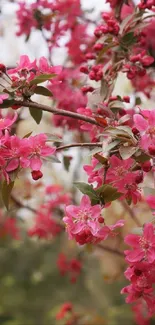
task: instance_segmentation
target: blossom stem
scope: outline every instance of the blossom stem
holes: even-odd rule
[[[44,111],[52,113],[56,115],[68,116],[69,117],[80,120],[84,121],[88,123],[96,125],[102,127],[94,118],[89,117],[73,112],[60,109],[53,108],[46,105],[39,104],[35,102],[29,101],[20,101],[16,100],[15,103],[15,104],[27,107],[39,109]]]
[[[94,143],[74,143],[67,145],[61,146],[56,149],[56,151],[59,151],[75,147],[102,147],[102,142],[98,142]]]
[[[37,214],[37,210],[28,205],[26,205],[17,199],[12,195],[11,194],[11,198],[12,200],[18,208],[26,209],[32,212],[33,213]],[[58,225],[60,225],[64,230],[65,228],[65,226],[62,220],[54,217],[53,215],[52,218]]]

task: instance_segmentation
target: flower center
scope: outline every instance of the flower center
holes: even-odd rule
[[[139,243],[142,249],[143,248],[145,250],[149,249],[150,245],[148,241],[143,237],[141,239],[140,237]]]
[[[120,176],[124,176],[126,172],[124,168],[122,167],[117,167],[116,170],[117,175]]]
[[[150,127],[148,131],[149,135],[150,133],[151,139],[154,135],[155,137],[155,125],[154,127]]]

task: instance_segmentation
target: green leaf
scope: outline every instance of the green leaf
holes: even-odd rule
[[[63,156],[63,160],[64,166],[67,172],[68,170],[69,172],[69,169],[72,157],[68,156]]]
[[[104,148],[104,153],[106,150],[106,152],[111,150],[117,146],[120,142],[120,140],[115,140],[106,145],[105,150]]]
[[[13,188],[14,184],[14,182],[10,182],[9,185],[5,180],[2,185],[2,199],[5,206],[8,211],[9,207],[9,203],[11,192]]]
[[[54,134],[46,133],[44,134],[47,136],[47,140],[45,141],[52,142],[62,142],[62,138],[59,136]]]
[[[121,110],[119,109],[124,109],[124,105],[122,101],[118,100],[116,100],[112,101],[109,105],[109,107],[113,113],[119,112]]]
[[[117,199],[123,195],[117,191],[117,189],[112,186],[108,184],[105,184],[103,185],[96,190],[96,194],[100,196],[101,199],[102,197],[103,203],[108,203],[113,201]]]
[[[130,32],[126,34],[125,34],[122,39],[121,42],[122,45],[124,46],[128,46],[134,44],[137,40],[138,39],[134,36],[134,32]]]
[[[32,130],[31,132],[27,133],[23,138],[23,139],[26,138],[30,137],[33,132]]]
[[[108,84],[106,80],[104,79],[101,80],[101,85],[100,94],[104,101],[105,97],[106,98],[108,91]]]
[[[89,152],[91,153],[88,153],[88,156],[91,156],[102,151],[101,148],[94,148],[94,149]]]
[[[30,113],[33,118],[37,124],[40,124],[42,117],[43,113],[41,109],[33,108],[29,108]]]
[[[31,85],[36,85],[42,83],[51,79],[57,75],[55,74],[43,74],[39,76],[38,76],[31,81],[30,84]]]
[[[28,41],[30,37],[30,33],[26,36],[25,41],[25,42],[29,42]]]
[[[105,132],[105,134],[108,133],[114,138],[120,139],[124,141],[129,141],[129,139],[131,143],[131,140],[133,144],[136,145],[137,145],[137,141],[133,134],[131,129],[127,126],[116,126],[118,127],[113,128],[115,127],[108,127]]]
[[[119,148],[119,152],[122,158],[122,159],[126,159],[130,158],[134,153],[135,155],[135,152],[139,149],[136,147],[126,146],[122,146]]]
[[[99,201],[99,198],[98,198],[96,193],[92,186],[83,182],[75,182],[74,185],[84,194],[88,195],[90,199],[93,199]]]
[[[97,163],[97,164],[93,170],[93,171],[97,171],[103,167],[104,166],[100,163]]]
[[[61,163],[61,162],[56,156],[52,155],[53,156],[43,157],[43,160],[55,163]]]
[[[135,101],[135,105],[141,105],[142,102],[140,97],[136,97]]]
[[[103,165],[107,164],[107,158],[106,158],[102,156],[97,153],[93,156]]]
[[[53,96],[52,92],[48,89],[42,86],[37,86],[34,91],[35,94],[37,94],[49,97]]]
[[[150,160],[151,157],[147,154],[141,151],[138,151],[135,156],[135,160],[138,162],[143,163]]]
[[[12,106],[13,104],[14,106],[15,100],[13,99],[6,99],[6,101],[5,99],[1,105],[0,103],[0,108],[7,108]]]

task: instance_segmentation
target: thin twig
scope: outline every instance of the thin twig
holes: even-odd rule
[[[38,211],[30,206],[28,205],[26,205],[17,199],[12,195],[11,194],[11,198],[14,203],[15,203],[18,208],[26,209],[34,213],[35,214],[37,214]],[[59,219],[54,217],[53,215],[52,218],[58,225],[60,225],[64,230],[65,228],[65,226],[62,220]]]
[[[59,151],[75,147],[102,147],[102,142],[98,142],[94,143],[74,143],[67,145],[61,146],[56,149],[56,151]]]
[[[107,252],[115,254],[119,256],[124,257],[124,253],[121,251],[117,249],[113,248],[110,247],[105,245],[99,244],[97,244],[97,246],[99,249],[107,251]]]
[[[141,224],[134,212],[132,208],[124,201],[121,201],[121,203],[124,209],[128,211],[127,212],[130,214],[131,217],[137,225],[139,227],[141,227]]]

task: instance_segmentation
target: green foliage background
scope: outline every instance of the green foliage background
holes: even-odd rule
[[[23,241],[2,241],[0,249],[0,309],[0,325],[52,325],[63,324],[62,322],[56,321],[55,316],[63,302],[70,301],[75,305],[75,310],[85,315],[81,324],[103,325],[107,324],[112,325],[123,324],[130,325],[134,324],[130,307],[124,303],[124,297],[120,295],[120,291],[123,285],[123,278],[118,278],[115,282],[107,283],[103,277],[101,265],[98,258],[92,253],[85,251],[84,256],[83,269],[76,283],[72,284],[67,276],[61,276],[58,270],[56,263],[58,253],[63,250],[68,256],[70,253],[70,249],[64,246],[65,241],[64,234],[52,242],[35,241],[27,239]],[[114,255],[111,254],[111,260]]]

